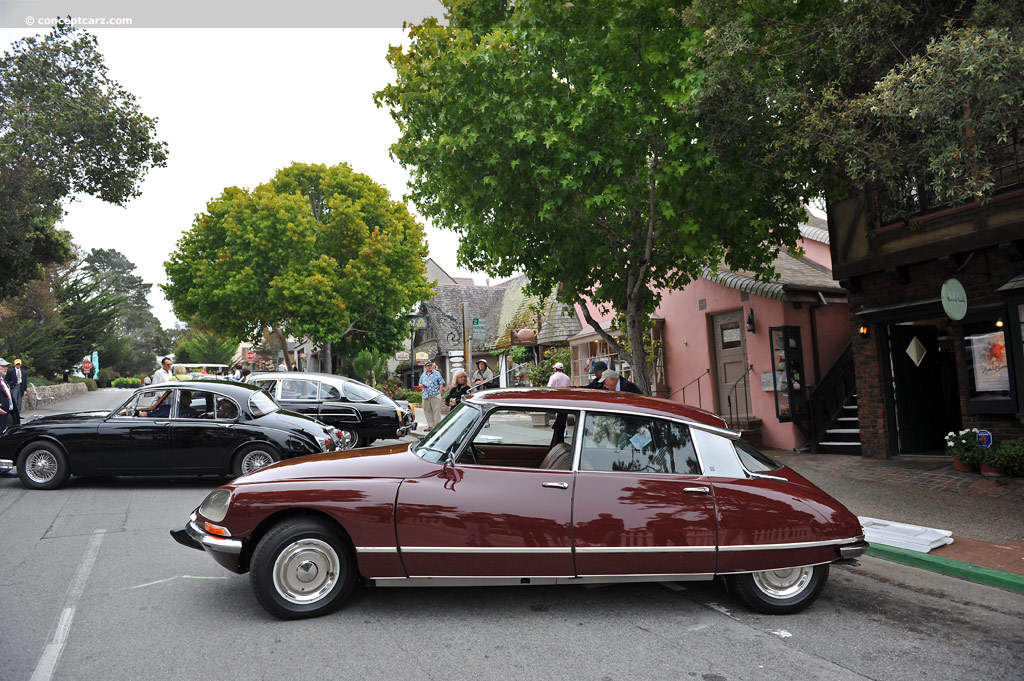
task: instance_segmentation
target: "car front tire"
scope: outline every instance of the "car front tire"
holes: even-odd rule
[[[26,446],[19,455],[17,463],[18,476],[25,487],[32,489],[42,489],[49,490],[56,489],[65,483],[70,476],[70,466],[65,453],[58,445],[48,442],[34,442]]]
[[[234,456],[232,464],[232,472],[235,477],[239,477],[279,461],[280,457],[273,447],[267,444],[257,444],[246,446]]]
[[[816,600],[826,583],[829,571],[829,565],[820,565],[764,571],[730,576],[728,580],[730,589],[749,607],[764,614],[789,614],[798,612],[806,608]]]
[[[252,557],[250,579],[257,600],[268,612],[281,619],[295,619],[315,617],[327,614],[342,604],[352,592],[357,580],[357,570],[354,552],[349,541],[326,521],[313,518],[297,518],[284,521],[269,531],[258,543]]]

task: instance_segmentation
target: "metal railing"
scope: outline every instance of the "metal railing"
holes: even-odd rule
[[[670,398],[678,392],[682,392],[682,402],[685,404],[689,404],[686,399],[686,389],[696,383],[697,385],[698,408],[702,408],[702,396],[700,386],[700,380],[711,374],[711,370],[709,366],[704,372],[694,379],[680,388],[670,393],[667,397]]]
[[[754,368],[751,363],[745,372],[737,379],[732,384],[727,394],[727,402],[729,417],[727,420],[730,428],[736,429],[741,415],[745,417],[749,417],[749,386],[747,382],[747,378]],[[740,412],[739,407],[739,400],[733,400],[737,387],[742,383],[743,385],[742,395],[744,404],[744,411]]]
[[[829,426],[842,410],[847,399],[856,392],[854,362],[851,343],[847,345],[836,360],[812,391],[808,399],[808,407],[810,422],[810,445],[814,453]]]

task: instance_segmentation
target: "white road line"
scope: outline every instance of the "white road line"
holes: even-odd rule
[[[84,592],[85,585],[97,558],[100,545],[106,530],[97,530],[87,547],[84,557],[68,590],[63,609],[52,641],[46,645],[29,681],[49,681],[52,677],[64,647],[67,641],[77,605]]]

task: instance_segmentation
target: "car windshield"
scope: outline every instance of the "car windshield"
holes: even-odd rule
[[[344,385],[345,395],[348,400],[356,402],[365,402],[373,400],[383,393],[367,385],[353,381],[347,381]]]
[[[254,417],[259,417],[279,410],[280,408],[276,402],[266,393],[262,391],[256,391],[249,397],[249,407]]]
[[[471,433],[481,416],[481,409],[466,403],[460,403],[416,446],[415,453],[422,459],[436,463],[444,461],[450,453],[455,452]]]

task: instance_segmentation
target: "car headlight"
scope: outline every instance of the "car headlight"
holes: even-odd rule
[[[217,522],[221,522],[226,516],[230,504],[231,496],[231,491],[224,489],[216,489],[209,494],[201,505],[199,510],[200,514],[210,521]]]

